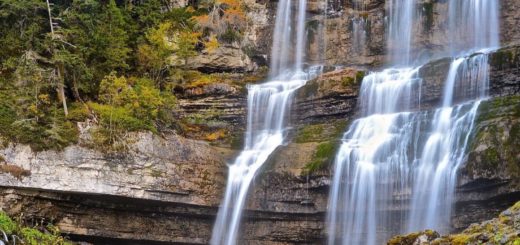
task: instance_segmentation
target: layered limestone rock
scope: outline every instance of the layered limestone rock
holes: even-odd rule
[[[207,143],[184,138],[176,135],[167,135],[162,137],[151,133],[135,133],[127,136],[125,150],[105,152],[78,144],[68,147],[61,151],[50,151],[35,152],[28,145],[10,144],[0,150],[0,155],[3,159],[1,164],[5,166],[15,166],[27,172],[23,175],[18,175],[7,168],[3,168],[0,172],[0,185],[68,192],[94,193],[173,202],[178,202],[195,205],[215,205],[219,203],[222,189],[225,184],[225,163],[232,153],[229,149],[213,147]]]
[[[270,29],[269,8],[267,3],[257,2],[252,0],[241,1],[244,7],[247,21],[246,27],[241,34],[241,40],[226,44],[222,44],[214,50],[204,50],[194,57],[191,57],[187,62],[187,68],[199,70],[205,72],[250,72],[255,71],[258,67],[267,65],[267,51],[271,47],[266,45],[265,40],[272,40],[269,33]],[[178,0],[179,4],[184,2],[182,0]]]
[[[356,107],[359,90],[365,71],[356,69],[342,69],[342,70],[326,73],[314,80],[308,82],[303,88],[299,90],[296,96],[296,105],[294,106],[293,119],[295,125],[299,125],[314,122],[325,122],[330,119],[344,119],[355,114]]]
[[[200,70],[206,72],[250,72],[258,68],[244,52],[241,48],[231,45],[226,46],[221,46],[211,51],[206,50],[194,57],[191,57],[187,62],[186,68],[193,69]]]
[[[175,112],[178,119],[183,122],[184,128],[184,135],[193,139],[206,140],[216,144],[235,149],[240,149],[246,122],[247,91],[243,85],[232,85],[224,83],[214,83],[206,85],[186,88],[181,87],[177,88],[176,95],[178,99],[178,107]]]
[[[309,29],[307,39],[309,48],[305,59],[310,63],[332,65],[379,67],[385,64],[388,59],[387,55],[386,16],[386,9],[389,5],[383,0],[366,0],[361,4],[355,4],[351,1],[327,1],[328,5],[324,1],[316,0],[308,3],[307,25]],[[450,42],[449,36],[446,31],[448,24],[448,1],[436,0],[417,0],[416,13],[417,20],[413,23],[412,52],[418,64],[447,53]],[[258,28],[254,39],[259,40],[249,47],[254,52],[256,57],[269,57],[277,2],[266,4],[258,0],[258,4],[262,3],[267,12],[263,11],[251,18],[253,23],[258,20],[262,25]],[[500,39],[502,46],[517,44],[520,39],[520,31],[517,27],[520,19],[520,15],[517,10],[520,6],[519,2],[515,0],[500,0]]]
[[[310,81],[298,92],[293,114],[293,119],[297,125],[302,123],[317,122],[324,122],[329,119],[339,119],[351,116],[356,112],[357,99],[359,87],[364,76],[367,71],[360,68],[346,68],[324,74],[317,79]],[[514,45],[499,49],[490,53],[489,58],[490,89],[489,94],[492,97],[507,96],[520,94],[520,46]],[[419,70],[418,74],[422,79],[420,92],[421,96],[420,101],[420,108],[415,108],[416,110],[423,109],[429,109],[437,107],[441,104],[444,85],[452,60],[451,58],[440,58],[424,64]]]

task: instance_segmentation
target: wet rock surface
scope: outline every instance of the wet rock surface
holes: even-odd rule
[[[345,69],[326,73],[314,80],[308,82],[297,94],[292,119],[295,125],[321,122],[325,122],[332,119],[344,119],[351,115],[355,114],[359,91],[362,79],[365,73],[363,70],[353,69]]]
[[[325,73],[320,77],[307,83],[296,95],[296,104],[293,115],[294,124],[318,122],[333,119],[345,118],[349,116],[355,116],[359,90],[362,78],[367,74],[364,69],[352,68],[339,69],[341,70]],[[520,94],[520,46],[508,46],[489,53],[489,64],[490,84],[489,97],[499,97]],[[415,109],[427,110],[438,107],[442,102],[442,94],[452,58],[441,58],[427,63],[418,70],[418,75],[422,80],[420,89],[415,92],[420,95],[420,107]],[[462,90],[460,94],[455,94],[455,100],[461,101],[465,99]]]
[[[386,33],[385,12],[388,5],[382,0],[369,0],[357,5],[350,1],[328,1],[326,18],[323,17],[325,6],[324,1],[309,1],[307,20],[310,30],[308,36],[309,47],[306,60],[310,63],[323,63],[327,65],[358,66],[373,68],[382,66],[389,60],[386,42],[387,38]],[[449,36],[445,31],[448,24],[448,1],[440,0],[423,0],[417,2],[417,20],[413,25],[414,34],[412,38],[413,55],[419,64],[428,60],[444,56],[449,52],[448,48],[450,41]],[[501,10],[500,40],[502,46],[517,44],[520,39],[520,31],[517,27],[520,20],[520,16],[517,10],[520,6],[519,2],[515,0],[501,0],[500,4]],[[257,15],[253,20],[258,19],[259,23],[263,23],[261,28],[257,29],[254,49],[256,56],[269,58],[272,39],[272,32],[276,10],[277,2],[270,2],[261,7],[268,10],[261,15]],[[361,23],[364,28],[364,34],[356,34],[354,22]],[[364,41],[364,45],[355,44],[360,37]]]

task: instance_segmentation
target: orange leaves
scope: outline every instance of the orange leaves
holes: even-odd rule
[[[223,17],[225,22],[235,27],[240,27],[238,28],[242,29],[247,20],[245,12],[242,9],[238,8],[233,8],[225,11],[225,13]]]
[[[202,27],[207,27],[211,26],[210,16],[206,14],[207,15],[194,16],[193,18],[196,22],[197,23]]]
[[[207,33],[205,37],[209,40],[204,44],[215,44],[213,43],[209,43],[215,34],[217,39],[221,41],[231,40],[228,37],[230,32],[234,32],[233,36],[240,37],[246,27],[247,21],[248,21],[247,16],[241,1],[239,0],[216,0],[211,6],[208,14],[192,17],[205,32]],[[208,49],[214,48],[214,45]]]
[[[241,1],[237,0],[217,0],[215,4],[219,6],[226,11],[232,9],[242,9],[242,5]]]

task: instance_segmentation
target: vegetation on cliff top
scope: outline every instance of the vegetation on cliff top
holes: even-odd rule
[[[13,221],[6,213],[0,211],[0,231],[3,231],[8,237],[8,241],[4,241],[3,233],[1,234],[0,241],[8,242],[12,242],[14,244],[20,244],[35,245],[67,245],[72,243],[68,242],[65,238],[61,236],[58,228],[52,225],[31,227],[22,226],[17,222]]]
[[[76,122],[88,120],[99,124],[100,128],[95,135],[99,138],[99,142],[110,143],[121,137],[123,131],[146,130],[157,131],[163,129],[174,128],[176,122],[173,111],[175,104],[174,87],[204,80],[205,74],[200,74],[194,79],[191,71],[185,69],[187,60],[203,51],[211,52],[220,45],[240,40],[247,22],[241,0],[210,0],[198,2],[188,7],[174,8],[169,1],[153,0],[145,1],[108,0],[98,1],[89,0],[52,1],[49,9],[45,1],[35,0],[18,1],[4,0],[0,2],[0,70],[0,138],[0,142],[17,142],[29,144],[36,150],[59,149],[78,141],[78,132]]]

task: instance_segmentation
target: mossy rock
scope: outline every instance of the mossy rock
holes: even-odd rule
[[[308,175],[312,174],[318,171],[323,170],[330,166],[333,162],[338,149],[341,143],[341,139],[345,130],[347,129],[348,121],[346,120],[338,120],[323,124],[313,124],[301,126],[297,131],[293,141],[298,144],[313,143],[318,143],[315,148],[312,158],[304,167],[303,174]]]
[[[465,230],[457,234],[453,234],[440,237],[438,233],[434,231],[428,231],[408,234],[394,237],[388,241],[387,245],[408,245],[419,244],[417,240],[420,236],[425,235],[427,236],[427,244],[436,245],[467,245],[490,244],[495,244],[516,245],[520,244],[520,236],[518,222],[514,220],[520,216],[520,202],[517,202],[516,204],[507,210],[501,213],[499,217],[479,224],[473,224]]]
[[[504,244],[513,245],[520,241],[520,235],[518,231],[518,225],[515,219],[520,216],[520,202],[517,202],[516,204],[507,210],[501,213],[499,217],[488,221],[485,221],[479,224],[474,224],[459,234],[454,234],[446,236],[432,244],[451,244],[455,245],[476,244]]]
[[[296,96],[299,99],[304,100],[308,100],[313,98],[311,97],[326,97],[332,94],[343,93],[350,94],[353,96],[357,95],[358,89],[362,82],[366,74],[366,71],[350,68],[346,68],[346,69],[334,71],[322,74],[321,76],[313,80],[307,82],[298,92]]]
[[[424,18],[423,20],[424,32],[427,33],[432,33],[430,32],[433,26],[434,18],[434,6],[435,8],[434,2],[425,2],[424,4],[423,2],[423,6],[422,10]]]
[[[340,139],[347,127],[348,121],[346,120],[337,120],[324,124],[312,124],[300,126],[297,130],[294,138],[294,142],[297,143],[320,142],[327,141],[336,140]]]
[[[468,160],[465,166],[466,173],[472,178],[476,177],[493,178],[508,178],[514,180],[520,179],[520,155],[517,153],[520,148],[520,96],[511,96],[507,97],[495,98],[488,101],[483,101],[480,107],[475,124],[474,135],[471,140],[468,155]]]
[[[436,231],[430,230],[425,230],[425,231],[413,233],[405,235],[396,236],[391,239],[387,242],[387,245],[411,245],[416,244],[416,242],[420,237],[424,237],[428,241],[432,241],[440,236]]]
[[[311,161],[305,165],[304,170],[304,174],[309,175],[318,171],[326,168],[330,166],[333,162],[335,158],[336,153],[340,145],[340,141],[330,141],[324,142],[319,144],[316,148]]]
[[[320,86],[318,81],[314,80],[307,82],[301,89],[300,95],[306,98],[313,96],[315,96],[318,92],[318,90]]]
[[[516,47],[505,47],[507,48],[503,48],[496,51],[490,55],[490,62],[489,62],[491,66],[500,69],[502,69],[510,67],[516,67],[517,63],[520,62],[520,48]]]

